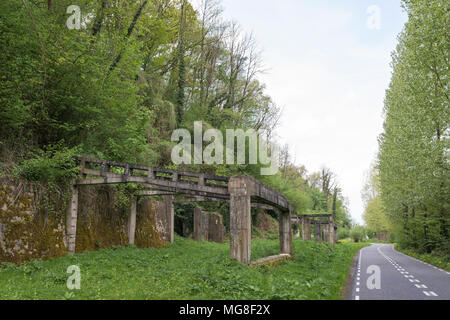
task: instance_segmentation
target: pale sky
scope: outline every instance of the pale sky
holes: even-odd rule
[[[391,52],[395,49],[397,36],[408,18],[400,6],[400,0],[279,0],[222,0],[224,19],[237,21],[245,32],[253,33],[263,52],[262,57],[267,72],[258,78],[268,86],[266,91],[284,111],[277,131],[281,144],[288,143],[295,163],[305,165],[309,173],[319,170],[324,164],[338,175],[338,182],[348,200],[351,217],[356,222],[362,224],[363,203],[360,196],[365,174],[378,150],[377,136],[382,132],[382,111],[385,91],[391,78]],[[374,16],[379,8],[379,20]]]

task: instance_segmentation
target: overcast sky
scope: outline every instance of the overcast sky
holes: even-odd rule
[[[310,173],[325,165],[338,175],[338,180],[344,194],[348,199],[351,216],[355,222],[362,223],[363,205],[360,194],[366,171],[375,157],[378,147],[377,138],[382,130],[382,111],[385,91],[391,78],[391,52],[395,49],[397,37],[407,18],[400,6],[400,0],[383,0],[377,1],[355,0],[222,0],[225,20],[236,20],[247,33],[252,31],[263,52],[263,62],[268,71],[259,77],[267,86],[267,92],[284,111],[277,132],[283,144],[288,143],[295,163],[305,165]]]

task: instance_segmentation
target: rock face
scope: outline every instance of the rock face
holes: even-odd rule
[[[0,176],[0,262],[7,262],[20,263],[34,259],[47,259],[67,254],[68,239],[66,229],[66,213],[70,199],[68,190],[56,189],[44,184],[34,183]],[[110,247],[116,245],[127,245],[129,241],[128,236],[130,205],[122,202],[123,197],[114,187],[102,186],[81,186],[78,192],[78,215],[76,223],[76,252],[80,252]],[[163,247],[169,242],[172,235],[167,221],[170,210],[165,202],[159,202],[148,198],[144,198],[136,204],[135,237],[134,242],[137,247]]]
[[[204,211],[197,207],[194,211],[194,232],[193,236],[195,241],[200,241],[223,242],[225,234],[225,228],[223,225],[223,219],[221,215],[217,213],[213,213]]]
[[[64,215],[58,215],[58,210],[62,205],[63,201],[57,197],[53,196],[51,203],[49,198],[45,196],[44,187],[23,181],[14,181],[5,177],[0,177],[0,262],[10,262],[21,263],[28,260],[40,258],[47,259],[52,257],[64,255],[66,252],[64,239],[65,238]]]

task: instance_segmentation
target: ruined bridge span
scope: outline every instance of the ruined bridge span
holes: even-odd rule
[[[311,240],[311,224],[314,228],[314,239],[320,242],[324,241],[332,243],[334,245],[337,241],[337,225],[335,221],[334,215],[329,213],[318,213],[314,214],[310,214],[296,215],[291,216],[291,220],[292,224],[301,225],[302,231],[302,240]]]
[[[230,202],[230,254],[233,259],[249,264],[251,255],[251,206],[274,210],[279,213],[280,231],[280,253],[292,255],[291,206],[284,196],[251,177],[247,176],[226,177],[147,166],[130,164],[82,157],[77,157],[81,167],[80,177],[72,182],[71,191],[71,199],[66,218],[66,234],[69,254],[73,254],[75,250],[78,203],[78,188],[87,185],[101,185],[131,183],[138,183],[144,188],[135,195],[131,205],[128,223],[128,235],[130,243],[134,243],[134,237],[136,222],[137,197],[154,196],[162,196],[164,200],[164,205],[167,215],[170,232],[170,241],[173,242],[174,236],[174,202]],[[176,199],[175,196],[180,196],[188,198]]]

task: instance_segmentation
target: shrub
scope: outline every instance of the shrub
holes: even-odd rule
[[[28,180],[33,181],[61,182],[70,180],[78,176],[80,169],[77,167],[75,155],[79,152],[79,148],[75,148],[69,149],[64,147],[59,150],[53,148],[49,148],[45,151],[40,150],[34,154],[32,158],[22,161],[15,169],[15,175]]]

